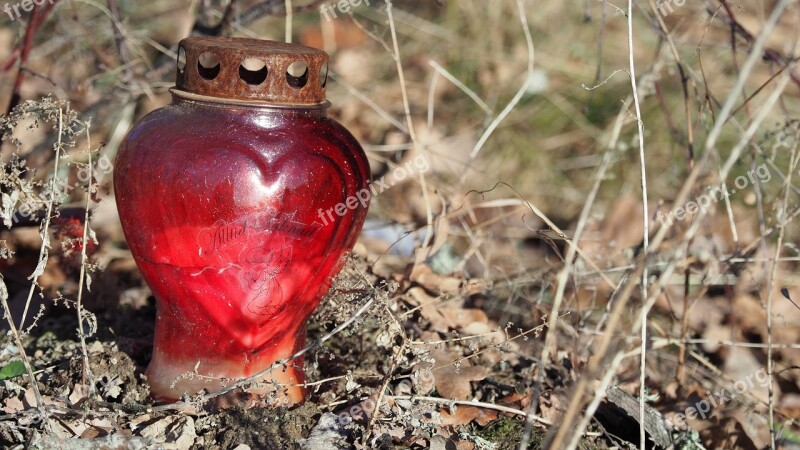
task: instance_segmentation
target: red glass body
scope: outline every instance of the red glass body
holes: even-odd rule
[[[176,96],[172,104],[148,114],[132,129],[122,145],[116,163],[114,188],[126,240],[141,272],[158,301],[153,357],[147,372],[154,398],[172,399],[204,389],[214,391],[223,385],[219,378],[247,378],[304,347],[306,321],[328,289],[332,277],[340,270],[346,253],[352,248],[365,218],[368,201],[349,202],[353,198],[364,199],[370,170],[363,150],[348,131],[327,117],[323,108],[298,109],[241,105],[189,100]],[[302,360],[295,360],[288,369],[280,368],[265,380],[288,385],[303,383]],[[304,390],[295,386],[284,390],[289,402],[302,401]],[[185,376],[194,372],[202,376]]]

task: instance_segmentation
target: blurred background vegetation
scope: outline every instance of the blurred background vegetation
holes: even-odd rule
[[[740,91],[731,91],[778,0],[633,1],[633,49],[628,49],[627,3],[601,0],[396,0],[391,9],[399,51],[395,55],[386,1],[362,1],[331,21],[318,7],[339,8],[337,1],[292,0],[292,41],[330,52],[329,113],[355,134],[369,155],[374,178],[385,177],[413,156],[407,105],[418,151],[431,163],[423,185],[419,176],[400,183],[373,200],[367,225],[355,252],[376,279],[400,281],[402,294],[392,308],[408,309],[408,337],[432,341],[505,330],[504,339],[481,344],[503,357],[474,364],[490,368],[507,405],[537,414],[552,425],[536,424],[533,435],[556,432],[570,405],[578,401],[583,412],[590,397],[573,389],[579,379],[600,379],[589,363],[602,336],[614,336],[616,349],[633,352],[623,363],[609,366],[615,382],[636,398],[640,391],[636,316],[647,297],[635,291],[617,330],[605,328],[614,300],[645,263],[654,283],[670,263],[677,268],[662,291],[652,293],[655,303],[648,328],[647,389],[662,396],[652,405],[667,416],[774,361],[776,375],[771,396],[764,386],[721,408],[717,419],[691,422],[708,448],[762,448],[766,445],[795,446],[800,412],[800,352],[799,279],[793,274],[798,256],[796,177],[787,185],[785,176],[796,171],[800,78],[796,72],[799,6],[792,1],[774,27],[768,27],[765,44]],[[73,180],[89,146],[112,160],[127,130],[145,114],[170,102],[178,41],[192,33],[284,40],[287,25],[285,0],[195,0],[191,1],[63,0],[47,2],[26,13],[17,0],[0,0],[13,7],[0,16],[0,113],[48,96],[67,101],[89,134],[76,133],[61,176]],[[131,360],[131,377],[146,363],[153,301],[135,270],[117,222],[110,173],[98,175],[90,222],[97,237],[90,268],[98,280],[85,304]],[[41,293],[43,322],[29,332],[32,340],[57,327],[58,299],[76,297],[79,261],[73,259],[87,193],[79,188],[56,205],[61,214],[47,268],[35,289],[27,278],[37,266],[40,244],[38,220],[2,231],[0,237],[14,254],[1,265],[16,321],[30,292]],[[726,182],[764,165],[771,177],[753,179],[725,202],[714,203],[708,214],[676,222],[663,242],[642,261],[644,209],[639,139],[629,71],[630,54],[635,62],[642,121],[651,238],[661,228],[657,213],[668,214],[689,174],[705,157],[706,140],[729,96],[735,106],[690,192],[689,201],[720,183],[719,170],[752,122],[759,125]],[[27,115],[5,133],[1,155],[7,171],[23,160],[22,178],[43,183],[51,174],[54,127],[27,128],[33,120]],[[524,426],[497,421],[463,420],[441,434],[461,448],[511,448],[524,437]],[[536,328],[551,318],[570,241],[579,227],[582,254],[570,262],[558,327],[500,348],[512,335]],[[438,323],[408,291],[419,286],[439,301],[448,292],[456,297],[457,311],[479,314],[470,320]],[[595,417],[590,424],[591,445],[639,444],[638,437],[618,438],[614,426]],[[324,412],[356,400],[342,380],[311,400]],[[433,446],[433,437],[414,439],[383,429],[390,445]],[[757,112],[786,75],[789,79],[766,119],[758,123]],[[145,309],[139,330],[119,319],[120,306]],[[384,377],[386,368],[374,360],[363,368],[364,379]],[[471,380],[475,398],[489,403],[486,378]],[[17,208],[10,196],[18,184],[3,182],[3,208]],[[559,336],[548,344],[551,361],[539,361],[547,332]],[[412,374],[419,360],[398,362],[397,373]],[[313,374],[321,378],[343,375],[324,364]],[[477,351],[448,340],[461,358]],[[499,446],[488,447],[459,433],[485,437]],[[682,234],[697,221],[700,231],[692,238]],[[446,279],[464,288],[456,294],[448,291]],[[351,358],[368,361],[369,346]],[[361,380],[372,392],[380,387],[380,383]],[[466,289],[476,279],[484,288]],[[331,317],[319,317],[322,330]],[[398,79],[398,60],[406,83]],[[588,204],[585,223],[578,219]]]

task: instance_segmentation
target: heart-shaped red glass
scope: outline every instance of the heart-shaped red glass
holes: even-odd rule
[[[158,304],[153,357],[147,372],[152,392],[159,399],[173,399],[203,390],[215,391],[231,380],[252,376],[304,347],[306,321],[322,298],[356,240],[365,217],[369,199],[367,158],[350,132],[326,116],[323,84],[315,75],[327,61],[325,53],[301,47],[299,53],[287,45],[254,40],[190,38],[181,42],[186,61],[170,105],[148,114],[129,132],[117,156],[114,187],[122,226],[131,251]],[[224,84],[217,98],[194,84],[209,81],[201,77],[192,82],[188,71],[200,72],[199,55],[204,52],[217,52],[220,65],[216,78],[229,76],[238,59],[257,51],[267,62],[266,88],[284,82],[288,87],[286,98],[294,103],[276,103],[281,97],[258,100],[267,94],[230,92]],[[299,402],[303,397],[302,359],[276,369],[261,381],[276,387],[286,402]],[[283,66],[294,57],[308,66],[306,82],[323,95],[292,86]]]

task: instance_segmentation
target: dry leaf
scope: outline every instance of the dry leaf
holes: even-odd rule
[[[24,403],[26,408],[33,407],[37,407],[36,397],[34,392],[32,388],[28,388],[25,392],[24,397]],[[55,406],[62,407],[66,406],[62,400],[55,398],[51,396],[45,396],[41,396],[43,406],[44,405],[49,406]]]
[[[768,447],[768,444],[757,446],[745,431],[741,423],[733,418],[724,418],[720,424],[701,433],[701,437],[707,448],[722,449],[727,449],[756,450],[760,448]]]
[[[431,355],[436,361],[433,366],[432,372],[435,379],[435,386],[438,394],[443,398],[461,400],[470,400],[473,396],[471,382],[483,380],[490,373],[489,369],[478,366],[472,366],[468,360],[457,362],[458,356],[447,350],[432,350]]]
[[[456,450],[474,450],[476,449],[475,444],[467,440],[458,440],[456,444]]]
[[[11,397],[6,400],[3,408],[2,409],[5,413],[9,414],[13,414],[24,410],[25,406],[21,400],[15,397]]]
[[[71,405],[76,405],[83,400],[87,398],[87,389],[80,383],[75,385],[71,393],[69,394],[68,399]]]
[[[488,317],[482,310],[476,309],[464,308],[461,301],[444,301],[435,299],[427,294],[423,289],[417,288],[411,288],[408,293],[421,305],[420,311],[422,316],[430,322],[432,330],[441,333],[446,333],[452,330],[463,331],[468,327],[472,330],[480,332],[478,334],[490,331],[492,327],[482,327],[475,325],[475,323],[488,325]]]
[[[474,421],[480,425],[484,426],[498,418],[499,412],[495,410],[463,405],[456,405],[455,410],[452,415],[446,408],[440,411],[443,425],[464,425]]]
[[[161,444],[161,447],[165,449],[179,449],[188,448],[192,446],[197,436],[195,430],[194,419],[188,416],[172,416],[165,417],[143,428],[139,433],[143,437],[149,437]]]
[[[463,280],[459,278],[443,276],[432,271],[430,267],[426,265],[419,264],[414,267],[410,276],[411,280],[423,286],[427,290],[436,294],[452,293],[457,291],[461,287]]]

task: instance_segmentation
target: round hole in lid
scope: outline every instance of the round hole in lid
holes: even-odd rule
[[[216,78],[220,71],[220,61],[218,57],[212,53],[208,52],[203,52],[198,59],[198,71],[201,77],[207,80],[212,80]]]
[[[299,89],[305,86],[308,80],[308,67],[306,63],[302,61],[296,61],[288,67],[286,75],[287,83],[294,88]]]
[[[323,64],[320,70],[320,84],[322,88],[325,88],[327,83],[328,71],[328,64],[326,63],[324,64]]]
[[[264,61],[258,58],[246,58],[241,64],[239,68],[239,76],[244,82],[250,85],[261,85],[266,79],[268,74],[268,70]]]
[[[185,69],[186,65],[186,54],[185,49],[182,45],[178,50],[177,63],[177,67],[180,73],[183,73]]]

